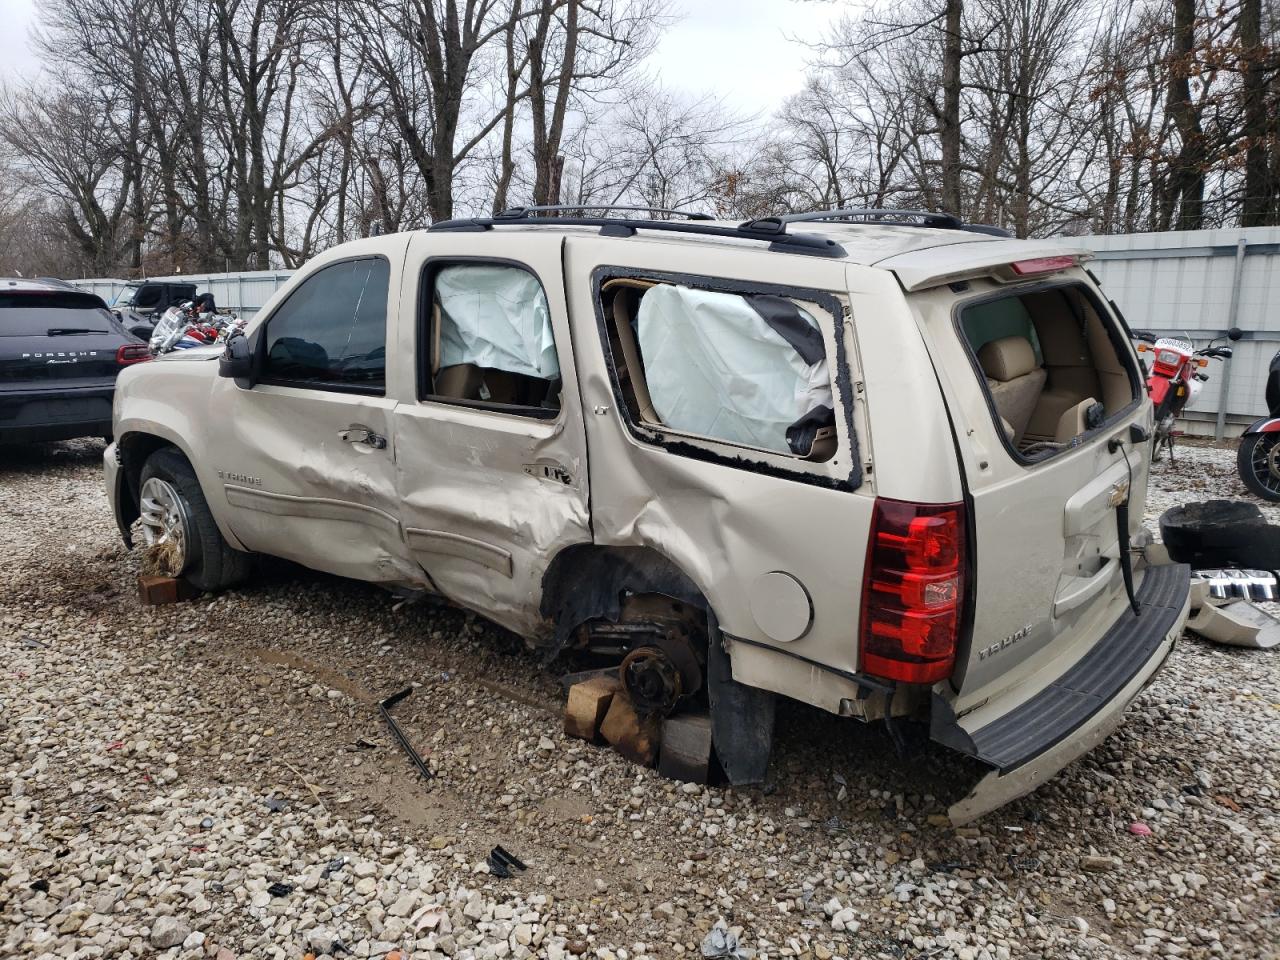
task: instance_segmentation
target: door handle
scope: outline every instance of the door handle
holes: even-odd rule
[[[340,439],[353,444],[362,444],[374,449],[380,450],[387,448],[387,439],[367,428],[353,426],[339,432]]]

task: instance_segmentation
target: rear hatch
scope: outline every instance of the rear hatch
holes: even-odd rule
[[[1106,301],[1074,257],[1061,258],[1061,248],[1039,249],[1013,240],[966,244],[949,257],[936,250],[904,255],[879,264],[895,269],[924,332],[949,409],[970,499],[973,560],[971,624],[957,651],[956,669],[943,699],[965,729],[974,729],[1011,711],[1066,675],[1130,608],[1123,580],[1117,504],[1127,504],[1129,537],[1138,535],[1145,503],[1149,457],[1140,433],[1151,426],[1135,352]],[[1003,759],[1018,761],[1016,748]]]
[[[24,291],[0,291],[0,390],[89,386],[112,382],[119,371],[116,352],[123,344],[138,342],[128,335],[97,296],[71,291]]]

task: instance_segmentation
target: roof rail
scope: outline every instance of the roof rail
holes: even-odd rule
[[[952,213],[907,209],[869,208],[839,208],[835,209],[789,214],[767,220],[779,220],[784,223],[813,222],[847,220],[857,220],[870,223],[889,223],[907,226],[917,226],[946,229],[954,229],[1000,237],[1010,237],[1010,233],[1002,228],[989,225],[966,223]]]
[[[835,241],[815,234],[790,234],[779,218],[767,218],[735,226],[707,223],[700,220],[678,221],[617,217],[547,217],[529,213],[530,208],[515,208],[496,217],[466,218],[443,221],[430,225],[427,230],[461,232],[484,231],[500,226],[545,227],[581,226],[598,227],[602,236],[631,237],[640,230],[666,232],[766,242],[772,251],[833,258],[845,257],[847,251]]]
[[[950,213],[908,209],[874,208],[838,208],[833,209],[783,215],[780,219],[786,223],[854,219],[872,222],[911,220],[918,220],[922,226],[956,229],[962,228],[963,224],[960,218]]]
[[[546,205],[519,206],[506,209],[494,216],[496,220],[518,219],[523,220],[536,213],[565,213],[574,212],[584,216],[587,211],[622,211],[681,216],[690,220],[703,221],[715,220],[713,216],[700,212],[679,210],[667,208],[613,204],[558,204]]]

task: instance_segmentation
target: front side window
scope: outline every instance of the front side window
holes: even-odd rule
[[[450,264],[436,269],[430,274],[430,315],[428,323],[424,396],[434,400],[484,406],[531,415],[550,415],[559,409],[561,377],[548,302],[538,277],[515,265],[479,262]]]
[[[273,314],[266,324],[264,380],[322,388],[348,389],[377,393],[385,391],[387,302],[390,267],[384,258],[367,258],[328,265],[307,278]]]
[[[836,443],[832,381],[823,338],[814,316],[796,301],[772,294],[733,293],[636,278],[619,278],[605,282],[602,292],[616,371],[633,420],[647,426],[796,457],[825,461],[834,454]]]

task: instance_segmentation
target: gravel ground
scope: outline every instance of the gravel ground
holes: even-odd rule
[[[911,759],[897,759],[881,731],[789,704],[782,707],[771,783],[759,791],[681,786],[560,733],[557,677],[504,633],[454,609],[401,604],[375,589],[282,565],[267,566],[249,588],[190,603],[144,610],[135,599],[136,556],[120,547],[100,484],[101,444],[83,441],[0,453],[0,957],[170,958],[435,957],[694,957],[712,925],[727,926],[756,957],[1233,957],[1280,957],[1280,658],[1185,640],[1114,737],[1034,794],[965,829],[940,826],[937,817],[974,771],[926,742]],[[1245,494],[1233,475],[1233,450],[1182,446],[1177,464],[1156,467],[1150,514],[1182,500]],[[395,712],[436,773],[425,783],[387,735],[374,702],[412,681],[418,688]],[[510,880],[489,874],[484,857],[499,842],[529,865]]]

